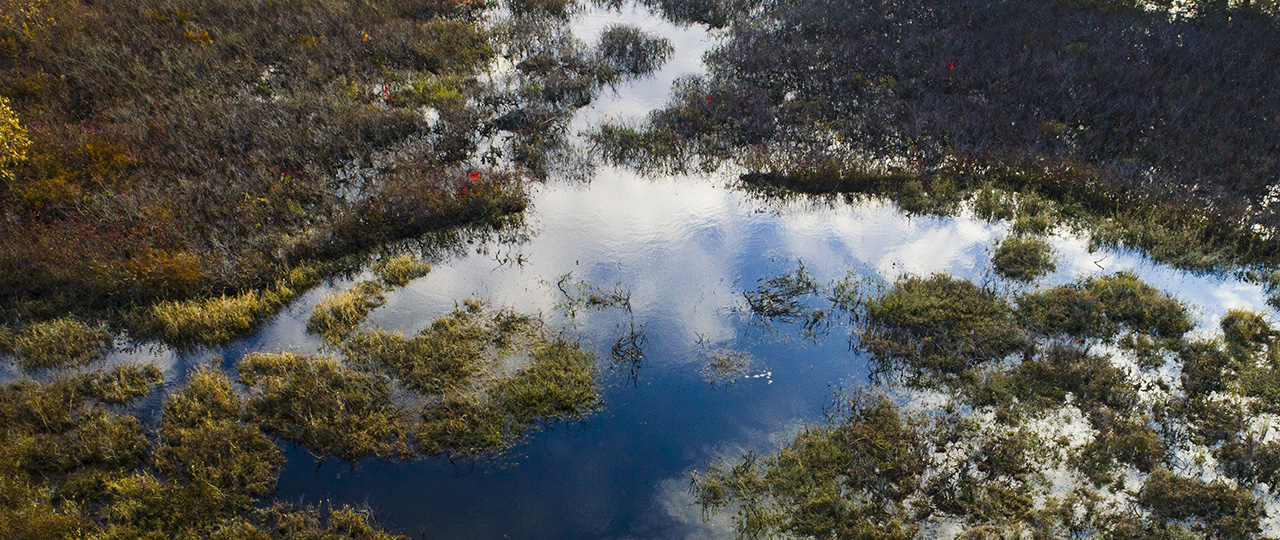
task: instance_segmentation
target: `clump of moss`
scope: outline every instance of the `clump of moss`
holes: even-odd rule
[[[898,281],[884,295],[866,301],[866,317],[856,330],[860,345],[887,368],[904,368],[913,376],[954,376],[982,362],[1000,359],[1024,349],[1026,341],[1008,303],[990,291],[984,290],[967,281],[957,280],[945,275],[936,275],[930,278],[910,277]]]
[[[374,263],[372,269],[376,276],[389,286],[402,287],[414,280],[428,274],[431,270],[431,266],[408,254],[403,254],[398,256],[380,259]]]
[[[253,353],[242,359],[238,367],[241,380],[251,391],[247,404],[252,418],[259,421],[266,431],[302,444],[318,456],[332,456],[351,461],[367,456],[390,457],[409,455],[407,433],[401,420],[401,410],[392,402],[390,391],[382,379],[344,367],[337,360],[294,354],[271,354]]]
[[[1194,479],[1182,477],[1166,469],[1157,469],[1148,476],[1138,501],[1159,520],[1188,520],[1195,523],[1195,529],[1214,538],[1235,539],[1249,538],[1261,532],[1260,520],[1264,515],[1263,506],[1245,489],[1233,487],[1221,482],[1205,483]]]
[[[156,303],[147,310],[139,325],[142,335],[155,335],[172,344],[216,345],[250,333],[269,315],[290,302],[302,293],[319,283],[321,274],[318,266],[304,265],[293,269],[284,277],[266,289],[247,291],[233,295],[224,295],[214,298]]]
[[[1042,237],[1014,236],[1005,239],[1000,242],[992,256],[992,262],[995,269],[999,274],[1007,278],[1027,282],[1033,281],[1056,270],[1052,247]]]
[[[328,295],[316,305],[307,324],[307,330],[335,343],[339,342],[367,317],[370,312],[385,302],[382,285],[373,281],[363,281],[346,291]]]
[[[101,326],[92,326],[71,318],[62,318],[28,325],[12,335],[10,347],[19,365],[28,370],[75,368],[88,365],[110,353],[114,346],[114,339],[110,331]]]

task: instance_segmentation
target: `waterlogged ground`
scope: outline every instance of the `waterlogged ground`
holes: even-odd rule
[[[587,171],[571,169],[535,189],[523,224],[498,234],[481,235],[454,252],[424,251],[432,271],[391,292],[361,326],[412,334],[472,297],[525,313],[542,313],[552,325],[597,354],[602,367],[602,408],[584,420],[545,426],[497,458],[346,463],[331,459],[319,463],[301,447],[290,450],[277,496],[290,502],[368,504],[388,529],[431,538],[711,538],[733,536],[726,515],[704,516],[690,489],[690,473],[720,458],[737,459],[744,450],[772,451],[790,440],[804,424],[820,420],[836,386],[851,388],[869,384],[867,358],[850,350],[848,321],[831,314],[806,327],[805,321],[766,320],[750,314],[747,295],[769,280],[802,267],[820,289],[850,274],[892,281],[899,276],[942,273],[1013,293],[1025,286],[997,277],[989,262],[996,242],[1010,234],[1010,224],[984,222],[965,210],[953,217],[907,216],[890,201],[765,200],[730,188],[734,175],[655,177],[603,166]],[[1190,305],[1199,335],[1215,333],[1222,315],[1238,307],[1275,317],[1261,286],[1218,276],[1197,275],[1148,262],[1137,252],[1090,251],[1086,240],[1065,234],[1050,236],[1058,268],[1033,286],[1060,284],[1125,270]],[[612,22],[625,22],[670,39],[676,52],[658,74],[618,88],[578,115],[575,125],[584,129],[601,122],[635,119],[664,104],[672,80],[700,70],[699,58],[714,39],[699,27],[676,27],[638,8],[617,12],[594,10],[576,16],[575,33],[589,43]],[[143,360],[165,369],[167,386],[181,387],[192,368],[216,356],[230,369],[250,352],[324,353],[324,342],[305,328],[314,307],[332,289],[346,289],[372,273],[309,291],[255,335],[224,347],[179,353],[150,349],[114,354],[110,361]],[[585,290],[629,295],[629,307],[571,305]],[[829,307],[819,293],[803,300],[804,311]],[[1280,533],[1277,510],[1272,504],[1265,534]],[[614,358],[620,343],[638,347],[620,362]]]

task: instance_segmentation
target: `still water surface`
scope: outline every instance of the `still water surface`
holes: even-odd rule
[[[742,293],[762,280],[794,269],[798,261],[822,284],[851,272],[891,279],[899,275],[941,272],[1009,288],[990,272],[989,250],[1008,228],[967,217],[908,217],[889,202],[836,203],[766,202],[727,188],[724,177],[645,177],[619,168],[596,168],[589,182],[554,180],[535,188],[522,239],[487,239],[435,264],[432,273],[393,293],[367,324],[412,334],[471,295],[527,313],[541,312],[600,356],[604,371],[603,409],[583,423],[562,424],[534,434],[503,458],[474,463],[432,459],[402,463],[365,462],[354,468],[332,460],[318,464],[302,449],[293,449],[279,484],[279,497],[289,501],[369,504],[386,527],[431,538],[717,538],[729,534],[723,522],[704,523],[688,492],[689,472],[718,457],[775,448],[803,423],[819,419],[835,385],[867,384],[866,362],[847,348],[847,329],[836,326],[823,338],[807,341],[795,327],[754,325],[736,309],[744,305]],[[575,34],[590,44],[610,23],[627,23],[671,39],[676,54],[658,74],[615,89],[578,114],[574,126],[584,129],[598,122],[637,119],[663,104],[674,79],[701,71],[701,55],[714,41],[701,27],[676,27],[639,8],[619,11],[592,10],[575,17]],[[1060,268],[1043,282],[1067,282],[1082,275],[1129,270],[1194,306],[1202,330],[1212,328],[1225,310],[1243,306],[1268,313],[1261,288],[1231,279],[1191,274],[1148,262],[1134,252],[1089,252],[1084,239],[1055,236]],[[314,290],[253,337],[221,349],[180,355],[143,351],[133,354],[168,366],[171,380],[179,381],[186,370],[218,353],[229,369],[248,351],[319,351],[320,341],[304,332],[311,308],[329,289]],[[554,284],[565,274],[610,289],[616,285],[631,291],[632,314],[615,309],[566,315],[556,308],[563,297]],[[744,379],[712,385],[699,373],[710,351],[727,348],[746,352],[753,362]],[[609,367],[610,347],[630,321],[646,329],[647,345],[635,380],[627,370]]]

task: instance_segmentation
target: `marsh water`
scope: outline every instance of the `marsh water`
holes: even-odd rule
[[[697,538],[733,535],[722,521],[704,522],[688,490],[690,473],[718,457],[774,449],[802,424],[820,420],[835,387],[869,384],[866,363],[848,347],[848,331],[834,317],[814,335],[783,323],[766,324],[747,315],[742,291],[801,265],[822,284],[854,274],[887,278],[943,272],[1000,288],[1017,287],[990,272],[990,248],[1008,232],[1008,224],[988,223],[963,213],[953,217],[907,216],[891,202],[766,201],[731,188],[732,175],[648,176],[600,165],[583,178],[552,179],[536,186],[522,226],[507,233],[480,237],[451,254],[437,256],[430,274],[393,293],[365,324],[412,334],[469,296],[524,312],[539,312],[598,355],[602,368],[603,407],[584,421],[545,426],[501,456],[476,461],[432,459],[404,462],[318,462],[300,447],[288,450],[289,463],[279,481],[279,498],[294,502],[368,504],[387,528],[430,538]],[[1273,315],[1259,286],[1220,276],[1196,275],[1149,262],[1137,253],[1112,250],[1089,251],[1086,239],[1064,234],[1051,238],[1058,255],[1058,269],[1040,283],[1065,283],[1079,276],[1128,270],[1191,305],[1204,332],[1229,308],[1246,307]],[[608,92],[575,119],[576,130],[602,122],[636,119],[664,104],[674,79],[701,71],[700,57],[715,39],[704,28],[675,26],[638,7],[615,11],[593,9],[575,16],[574,33],[589,43],[612,22],[627,23],[670,39],[676,52],[659,73]],[[168,368],[173,382],[187,369],[219,354],[227,367],[250,351],[321,351],[320,339],[304,331],[311,309],[330,287],[309,293],[255,335],[223,348],[179,354],[145,351],[117,355],[118,359],[149,357]],[[630,292],[631,310],[612,308],[565,312],[558,281],[567,274],[573,280]],[[713,383],[703,375],[708,356],[723,350],[737,351],[750,361],[743,370]],[[638,365],[618,365],[610,359],[613,343],[633,329],[643,329],[643,356]]]

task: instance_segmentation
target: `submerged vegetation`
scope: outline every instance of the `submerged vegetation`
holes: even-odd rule
[[[1277,412],[1276,330],[1256,312],[1232,311],[1221,322],[1222,338],[1191,338],[1192,316],[1179,302],[1125,272],[1019,294],[1011,298],[947,276],[903,277],[885,289],[844,287],[835,308],[852,311],[854,343],[869,356],[881,380],[901,381],[903,386],[838,394],[824,424],[807,427],[773,454],[714,464],[693,476],[693,492],[706,512],[730,511],[739,537],[926,538],[956,526],[961,538],[1060,537],[1260,538],[1268,504],[1274,504],[1280,475],[1271,460],[1280,455],[1269,421],[1250,418]]]

